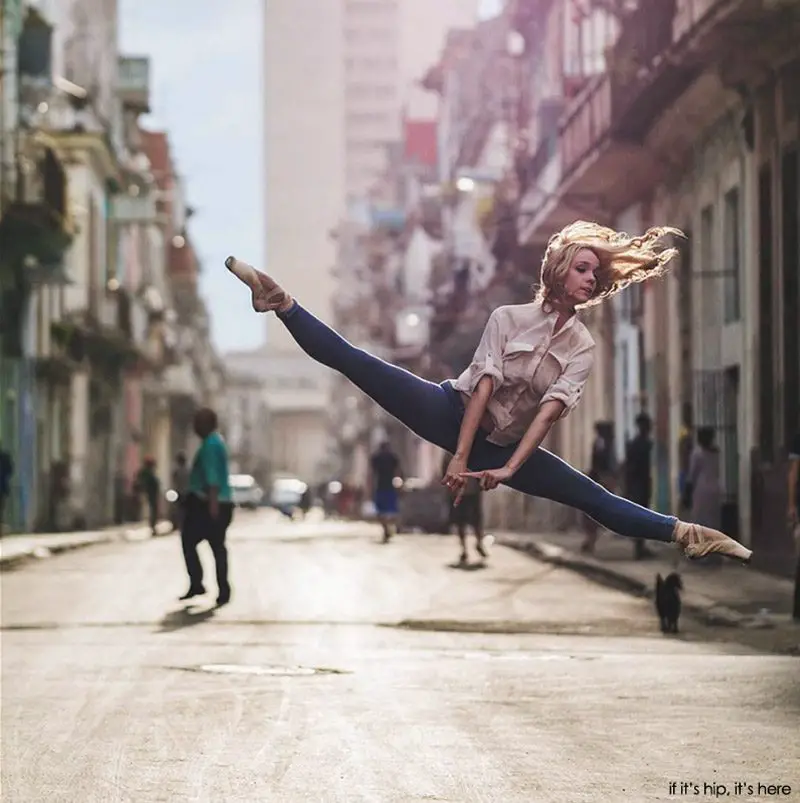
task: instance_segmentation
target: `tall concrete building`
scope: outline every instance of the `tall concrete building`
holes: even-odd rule
[[[437,59],[449,28],[473,26],[477,18],[477,0],[305,0],[265,0],[264,29],[264,102],[266,225],[266,269],[285,282],[288,289],[324,320],[330,320],[337,246],[332,234],[352,205],[366,196],[384,168],[387,144],[399,142],[403,109],[412,101],[413,85]],[[324,461],[326,412],[330,374],[324,369],[312,369],[274,315],[267,316],[267,342],[264,357],[272,397],[273,445],[280,451],[284,435],[305,450],[302,465]],[[291,389],[295,373],[302,377],[304,386],[294,405]],[[301,420],[304,433],[296,431]]]

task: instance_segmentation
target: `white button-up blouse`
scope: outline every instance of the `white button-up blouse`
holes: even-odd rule
[[[532,421],[540,405],[551,400],[560,400],[565,404],[564,417],[577,405],[592,367],[595,343],[587,328],[575,315],[571,316],[558,332],[553,333],[558,314],[545,312],[540,301],[526,304],[501,306],[491,314],[471,363],[455,382],[454,387],[468,399],[483,376],[493,377],[493,392],[487,405],[487,412],[495,425],[487,440],[498,445],[509,445],[521,439]]]

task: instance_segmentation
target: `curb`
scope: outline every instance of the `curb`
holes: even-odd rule
[[[44,545],[33,546],[26,551],[13,555],[0,557],[0,572],[11,571],[17,569],[30,562],[97,545],[126,541],[128,542],[149,540],[155,537],[163,537],[172,533],[160,532],[153,536],[148,527],[129,527],[124,529],[110,530],[82,540],[73,540],[48,546]]]
[[[527,553],[547,563],[575,571],[602,585],[609,586],[641,598],[654,599],[654,589],[651,585],[594,559],[582,557],[550,543],[530,538],[517,538],[506,535],[497,535],[497,543]],[[694,593],[683,593],[682,598],[682,606],[684,611],[710,626],[725,627],[743,627],[753,618],[745,616],[702,595]]]

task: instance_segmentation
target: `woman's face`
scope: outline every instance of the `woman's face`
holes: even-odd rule
[[[597,283],[596,273],[599,268],[599,259],[593,251],[587,248],[582,248],[576,252],[564,281],[564,294],[566,302],[572,305],[577,305],[585,303],[591,299],[594,293]]]

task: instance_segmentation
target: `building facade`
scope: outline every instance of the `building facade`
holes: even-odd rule
[[[350,251],[333,234],[354,217],[364,216],[362,207],[386,168],[389,148],[401,140],[401,112],[410,99],[408,81],[422,77],[448,27],[475,19],[476,2],[421,3],[396,0],[334,0],[321,7],[310,0],[279,0],[265,4],[265,114],[266,268],[291,282],[291,291],[321,318],[345,329],[347,322],[335,316],[333,297],[353,281]],[[334,387],[331,374],[323,369],[314,373],[315,397],[322,401],[313,415],[304,397],[302,419],[309,428],[304,443],[320,466],[328,460],[332,448],[328,441],[334,425],[327,412]],[[267,346],[288,369],[291,355],[297,358],[291,372],[303,377],[308,373],[301,365],[305,359],[274,316],[267,316]],[[286,430],[292,407],[284,408],[285,399],[270,399],[276,433]],[[313,83],[306,77],[313,72]]]
[[[754,547],[764,563],[779,567],[792,551],[782,518],[786,447],[798,417],[798,328],[794,323],[798,304],[797,185],[798,7],[793,3],[678,2],[643,4],[615,15],[605,28],[609,36],[594,74],[577,83],[564,71],[561,107],[555,123],[556,138],[546,157],[532,160],[530,189],[521,204],[530,220],[524,236],[532,241],[578,217],[588,217],[637,235],[653,224],[681,227],[687,238],[675,241],[681,255],[666,278],[627,290],[611,303],[614,389],[612,407],[620,458],[637,412],[646,411],[654,421],[654,507],[665,512],[678,512],[678,476],[685,468],[682,436],[706,425],[714,430],[722,462],[722,529]],[[569,3],[519,3],[538,32],[567,14]],[[734,30],[748,31],[743,40]]]
[[[180,188],[164,185],[147,151],[137,117],[149,107],[149,61],[121,56],[117,47],[117,5],[111,0],[77,0],[62,3],[45,0],[25,5],[3,3],[3,177],[0,216],[0,399],[0,435],[15,464],[8,523],[17,530],[58,530],[101,526],[140,517],[140,508],[134,478],[145,454],[155,457],[162,481],[169,477],[175,450],[174,422],[181,419],[170,406],[177,392],[169,383],[170,373],[192,359],[209,381],[187,391],[197,403],[218,397],[221,389],[220,366],[209,341],[207,311],[185,321],[191,348],[178,349],[179,319],[170,282],[173,249],[189,241],[181,211],[185,206]]]

